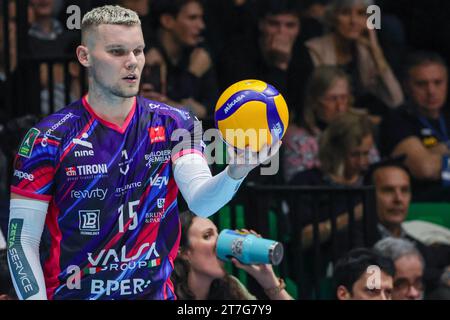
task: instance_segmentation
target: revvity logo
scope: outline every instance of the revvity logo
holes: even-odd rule
[[[88,190],[84,190],[80,191],[74,190],[71,191],[71,198],[80,199],[95,199],[104,200],[108,191],[108,189],[104,190],[105,189],[96,188],[98,189]]]

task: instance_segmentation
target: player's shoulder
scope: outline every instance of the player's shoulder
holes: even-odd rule
[[[196,117],[190,112],[182,107],[174,107],[161,102],[150,100],[142,97],[138,97],[138,104],[142,107],[143,111],[155,115],[162,117],[167,117],[171,118],[177,122],[181,122],[192,121]]]
[[[81,104],[81,100],[74,102],[59,110],[45,117],[33,127],[43,132],[51,131],[54,133],[61,132],[65,132],[67,128],[80,119],[84,111]]]
[[[30,139],[41,142],[42,147],[46,147],[50,145],[58,146],[65,139],[63,138],[77,126],[73,125],[82,118],[83,110],[81,105],[81,101],[76,101],[50,115],[45,117],[31,128],[27,133],[24,141],[31,141]]]

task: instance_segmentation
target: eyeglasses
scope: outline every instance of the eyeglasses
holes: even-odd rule
[[[394,283],[394,287],[396,290],[403,291],[408,291],[413,287],[418,291],[422,291],[424,290],[424,286],[422,278],[418,278],[412,283],[410,283],[408,279],[397,279]]]

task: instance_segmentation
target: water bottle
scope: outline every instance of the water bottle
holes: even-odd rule
[[[272,240],[261,238],[249,233],[244,233],[227,229],[221,231],[218,237],[217,244],[217,255],[221,260],[228,261],[230,257],[234,257],[244,264],[268,264],[277,265],[281,263],[284,252],[283,245],[279,242]]]

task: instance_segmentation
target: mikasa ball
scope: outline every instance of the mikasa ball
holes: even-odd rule
[[[220,132],[224,141],[228,144],[239,149],[244,149],[249,146],[252,151],[260,151],[265,144],[271,145],[275,142],[281,140],[285,133],[289,122],[289,111],[285,100],[281,94],[271,85],[259,80],[244,80],[236,83],[227,88],[219,98],[215,108],[215,123],[216,127]]]

